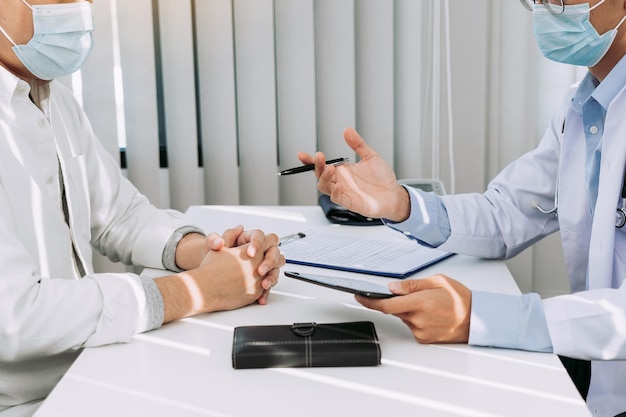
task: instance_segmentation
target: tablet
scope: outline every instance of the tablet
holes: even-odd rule
[[[329,276],[303,273],[288,271],[284,271],[285,276],[297,279],[314,284],[342,291],[360,295],[371,298],[389,298],[395,296],[386,286],[377,284],[362,280]]]

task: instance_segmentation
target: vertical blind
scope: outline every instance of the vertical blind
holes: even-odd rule
[[[431,2],[419,0],[101,0],[93,4],[96,24],[94,52],[82,71],[83,103],[98,136],[115,155],[121,142],[129,179],[158,206],[183,210],[193,204],[248,204],[252,205],[317,204],[314,175],[276,177],[276,171],[299,164],[296,152],[322,150],[330,157],[356,157],[343,141],[342,132],[348,126],[356,127],[374,148],[404,177],[432,176],[431,140],[425,133],[423,118],[427,78],[423,66],[430,61]],[[163,144],[166,148],[167,170],[162,169]]]
[[[119,159],[122,146],[129,179],[159,207],[184,210],[191,204],[308,205],[318,202],[314,176],[307,174],[281,178],[275,172],[298,164],[296,152],[322,150],[331,158],[345,156],[356,159],[341,139],[344,128],[352,125],[393,166],[399,178],[440,177],[450,191],[482,192],[493,175],[522,153],[534,147],[562,93],[580,74],[542,59],[533,41],[531,16],[518,3],[493,0],[131,0],[99,0],[93,4],[96,23],[94,51],[81,72],[65,82],[72,83],[101,141]],[[554,269],[561,254],[557,240],[550,240],[508,262],[523,291],[537,290],[550,295],[563,291],[563,281],[544,278],[564,275]],[[452,161],[451,142],[458,159]]]

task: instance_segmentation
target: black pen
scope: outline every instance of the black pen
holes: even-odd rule
[[[299,232],[297,233],[286,236],[280,238],[279,246],[280,246],[292,240],[297,239],[301,239],[307,236],[303,233]]]
[[[280,176],[289,175],[305,172],[312,171],[316,168],[314,164],[309,164],[303,166],[287,169],[275,174]],[[339,158],[326,161],[326,165],[332,165],[336,166],[344,163],[349,162],[349,158],[343,157],[344,158]]]

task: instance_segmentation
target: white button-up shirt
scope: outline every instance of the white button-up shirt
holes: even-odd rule
[[[149,310],[143,285],[139,277],[131,273],[95,274],[91,256],[93,247],[115,261],[162,269],[163,249],[175,230],[188,224],[179,212],[158,210],[123,177],[117,164],[97,140],[84,113],[69,91],[57,82],[35,82],[32,87],[0,67],[0,412],[16,413],[21,407],[10,407],[43,399],[75,359],[81,348],[128,341],[133,334],[147,330]],[[60,183],[62,177],[64,182],[70,225],[65,222]],[[76,262],[81,262],[86,274],[81,279]]]

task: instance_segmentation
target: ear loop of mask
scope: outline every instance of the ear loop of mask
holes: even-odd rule
[[[0,26],[0,31],[14,46],[18,46],[17,45],[14,41],[8,34],[2,26]],[[21,1],[30,9],[33,10],[33,7],[24,0]]]
[[[589,12],[601,5],[601,4],[605,2],[605,0],[601,0],[601,1],[597,3],[597,4],[593,6],[588,9],[589,11]],[[21,0],[24,1],[25,3],[25,0]]]
[[[588,9],[588,12],[590,12],[599,6],[607,0],[602,0],[596,4]],[[625,15],[614,28],[613,30],[617,30],[622,24],[626,19],[626,15]],[[21,0],[24,1],[26,0]]]
[[[614,28],[613,30],[617,30],[622,24],[626,19],[626,15],[625,15]],[[607,0],[601,0],[601,1],[592,7],[589,8],[589,12],[596,8],[606,1]],[[24,1],[26,0],[21,0]]]
[[[617,30],[622,24],[626,19],[626,15],[625,15],[614,28],[613,30]],[[601,1],[592,7],[589,8],[589,12],[596,8],[606,1],[607,0],[601,0]],[[24,1],[26,0],[21,0]]]
[[[617,30],[622,24],[626,19],[626,14],[615,27],[613,30]]]
[[[14,46],[18,46],[17,45],[4,29],[1,25],[0,27],[0,31]]]

